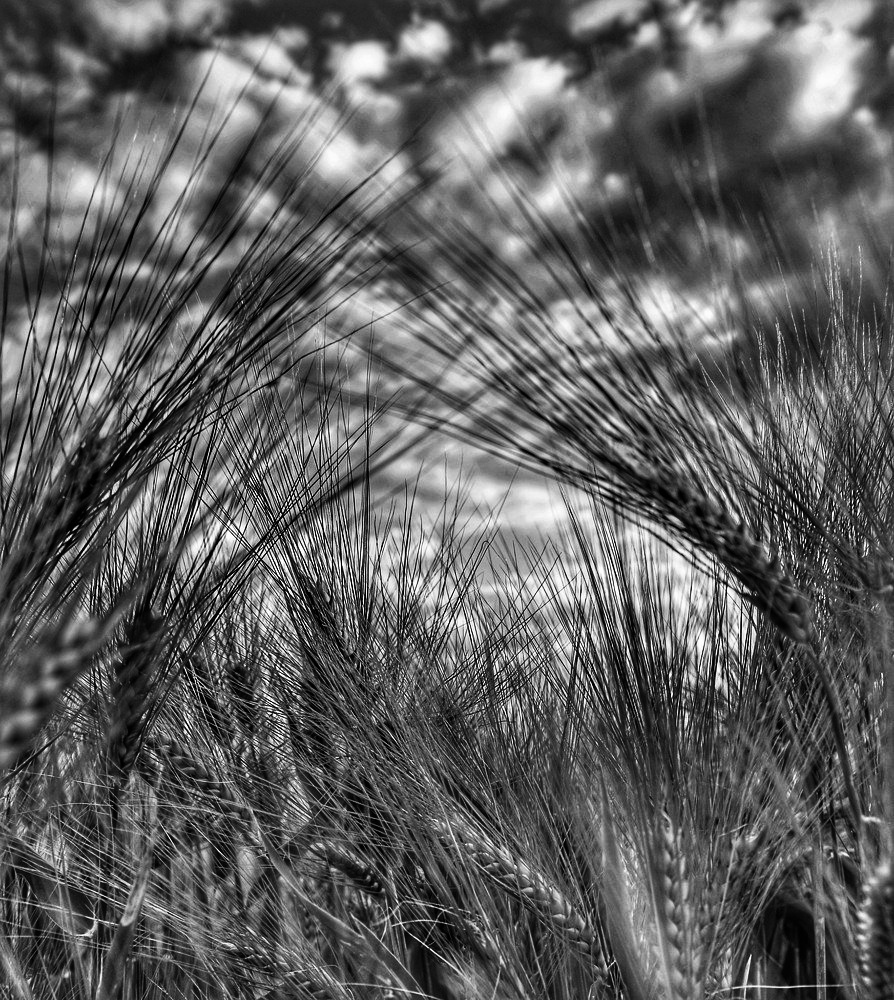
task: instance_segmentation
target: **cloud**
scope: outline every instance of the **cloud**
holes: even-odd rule
[[[92,44],[115,56],[150,52],[167,44],[184,40],[207,40],[225,25],[231,4],[222,0],[178,0],[173,4],[160,0],[82,0]]]

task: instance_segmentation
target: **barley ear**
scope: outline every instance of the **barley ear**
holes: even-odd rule
[[[646,494],[652,493],[659,507],[677,521],[691,540],[713,554],[740,581],[745,598],[768,618],[781,633],[797,644],[809,644],[816,635],[811,604],[783,568],[778,555],[768,551],[743,521],[735,517],[678,470],[660,465],[649,469],[643,464],[635,467],[634,480]]]
[[[402,987],[412,989],[412,982],[399,958],[390,951],[386,944],[373,934],[364,934],[350,926],[338,916],[322,907],[305,892],[294,871],[284,859],[279,848],[271,839],[260,825],[255,815],[248,809],[251,822],[251,835],[269,863],[289,888],[295,900],[308,913],[335,935],[344,947],[371,953]]]
[[[239,942],[222,941],[220,945],[223,950],[237,956],[248,965],[271,971],[281,983],[269,992],[259,995],[265,1000],[282,1000],[294,998],[301,1000],[352,1000],[354,993],[347,985],[339,981],[323,967],[308,967],[296,960],[298,956],[278,955],[263,938],[246,926]]]

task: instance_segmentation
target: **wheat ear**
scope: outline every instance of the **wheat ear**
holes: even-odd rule
[[[263,970],[279,978],[282,984],[264,996],[271,998],[294,996],[307,1000],[352,1000],[354,995],[350,989],[321,968],[296,967],[298,961],[286,961],[285,956],[278,956],[274,948],[266,943],[262,936],[249,927],[244,927],[242,940],[235,942],[224,941],[220,944],[224,951],[237,957],[247,964]]]
[[[161,756],[167,772],[186,780],[203,794],[214,800],[226,816],[243,824],[252,824],[252,812],[241,803],[215,772],[194,758],[181,744],[168,736],[154,740],[154,748]]]
[[[453,848],[459,847],[492,882],[520,899],[542,918],[551,924],[582,953],[589,956],[598,975],[607,980],[609,969],[595,923],[570,902],[564,895],[541,874],[503,847],[497,846],[484,836],[472,831],[460,821],[438,823],[437,832],[440,840],[446,845]]]
[[[665,974],[667,1000],[691,1000],[701,994],[702,957],[701,942],[690,898],[691,885],[686,858],[682,848],[680,832],[668,821],[660,826],[656,848],[657,862],[653,876],[653,891],[660,946],[659,951]]]
[[[112,684],[110,721],[107,739],[110,766],[115,777],[123,783],[127,780],[139,751],[145,720],[151,707],[154,687],[153,681],[157,671],[155,659],[159,649],[159,640],[164,628],[164,619],[147,607],[129,622],[125,631],[125,639],[113,662],[114,679]]]

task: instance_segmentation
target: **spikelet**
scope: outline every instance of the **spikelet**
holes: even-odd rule
[[[0,689],[0,773],[12,768],[31,748],[36,735],[48,720],[60,695],[88,665],[106,638],[111,623],[98,619],[70,623],[60,629],[42,637],[20,655],[14,669],[5,677]]]
[[[889,1000],[894,993],[894,872],[888,862],[879,865],[865,887],[864,899],[858,916],[858,935],[861,971],[866,989],[867,1000]]]
[[[551,924],[583,954],[589,956],[599,979],[608,979],[609,968],[595,924],[541,874],[511,853],[508,849],[495,845],[485,837],[474,832],[460,822],[438,823],[438,834],[443,844],[453,847],[459,846],[475,865],[497,885],[516,896],[541,917]]]

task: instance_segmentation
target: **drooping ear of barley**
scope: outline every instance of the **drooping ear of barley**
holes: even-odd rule
[[[548,305],[502,279],[501,264],[479,246],[474,234],[457,235],[463,251],[444,249],[462,275],[455,298],[433,300],[416,318],[414,333],[427,349],[454,358],[477,385],[471,392],[427,380],[416,368],[406,373],[453,412],[447,428],[573,487],[583,487],[626,514],[641,518],[693,544],[695,559],[713,558],[729,571],[745,596],[793,643],[809,643],[815,635],[810,597],[796,584],[781,554],[763,537],[753,495],[737,495],[736,486],[748,478],[718,440],[723,412],[712,398],[713,387],[707,378],[701,386],[686,375],[690,360],[684,336],[670,324],[661,331],[633,305],[625,321],[616,319],[620,341],[616,349],[604,345],[598,324],[581,312],[576,343],[562,338],[554,328]],[[505,298],[509,316],[491,314],[474,293],[491,278]],[[600,290],[582,278],[576,294],[606,309]],[[462,406],[468,414],[460,424],[455,414]]]
[[[279,985],[269,993],[262,994],[271,998],[283,996],[303,1000],[350,1000],[355,995],[348,986],[340,981],[327,969],[321,966],[313,967],[308,965],[305,955],[279,955],[261,934],[241,927],[240,941],[223,941],[223,948],[247,964],[272,973],[279,981]]]
[[[770,553],[748,528],[743,520],[734,517],[681,472],[677,475],[656,465],[651,469],[635,470],[634,477],[648,498],[650,493],[657,501],[656,512],[678,522],[684,534],[713,555],[740,581],[746,598],[763,612],[782,634],[798,644],[811,642],[815,635],[812,609],[808,599],[797,587],[790,576],[783,568],[778,554]]]
[[[5,549],[0,567],[0,605],[6,613],[24,613],[28,608],[37,606],[52,576],[94,531],[97,516],[103,513],[112,520],[120,482],[115,474],[109,437],[83,417],[80,426],[66,426],[72,417],[63,410],[57,416],[63,427],[55,430],[74,440],[64,452],[57,442],[36,440],[28,450],[23,442],[18,446],[22,454],[17,455],[8,438],[0,451],[0,467],[12,458],[27,459],[19,476],[4,486],[5,496],[0,524],[5,538]],[[36,362],[39,374],[49,378],[49,362]],[[0,329],[0,345],[6,333]]]

